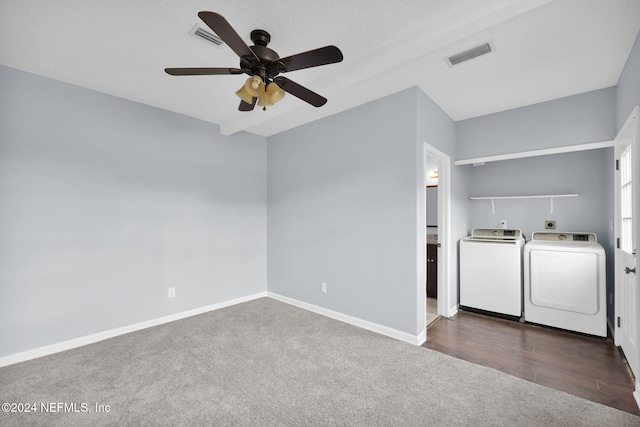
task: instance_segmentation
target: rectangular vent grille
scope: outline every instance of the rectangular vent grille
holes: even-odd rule
[[[197,24],[188,32],[194,35],[216,45],[219,46],[224,42],[217,35],[202,28]]]
[[[487,42],[480,45],[459,53],[451,56],[446,59],[446,60],[450,66],[453,66],[461,63],[495,51],[495,50],[491,42]]]

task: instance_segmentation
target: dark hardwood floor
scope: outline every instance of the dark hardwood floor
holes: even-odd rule
[[[640,412],[632,394],[634,389],[633,380],[623,357],[611,338],[606,339],[578,334],[464,311],[460,311],[453,318],[441,318],[429,325],[427,332],[427,342],[422,346],[468,361],[493,368],[535,383],[569,393],[599,403],[638,415]]]

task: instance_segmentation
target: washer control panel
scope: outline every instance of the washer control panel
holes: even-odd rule
[[[481,239],[490,240],[514,240],[523,237],[521,229],[481,229],[477,228],[473,229],[471,235],[469,239],[474,240],[483,240]]]

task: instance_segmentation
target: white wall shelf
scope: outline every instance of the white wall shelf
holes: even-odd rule
[[[614,140],[606,141],[566,146],[521,152],[475,158],[469,159],[457,160],[453,163],[457,166],[462,165],[482,165],[489,162],[508,160],[556,154],[558,154],[596,149],[614,147]]]
[[[491,200],[491,205],[492,213],[495,213],[495,200],[516,199],[529,199],[548,198],[550,202],[550,214],[553,214],[554,203],[554,199],[557,198],[576,197],[580,195],[576,193],[571,194],[562,194],[540,195],[509,196],[490,196],[474,197],[470,197],[471,200]]]

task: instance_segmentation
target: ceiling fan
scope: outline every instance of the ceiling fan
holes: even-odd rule
[[[254,46],[249,47],[226,20],[222,15],[213,12],[203,11],[197,14],[240,58],[239,68],[166,68],[165,72],[173,76],[205,75],[246,74],[250,76],[242,87],[236,93],[241,99],[239,111],[250,111],[254,109],[256,103],[265,110],[267,106],[273,105],[281,99],[286,92],[316,107],[320,107],[326,103],[327,99],[279,74],[297,70],[340,62],[344,59],[341,51],[335,46],[327,46],[283,58],[267,46],[270,41],[270,34],[266,31],[258,29],[252,31],[251,36]]]

